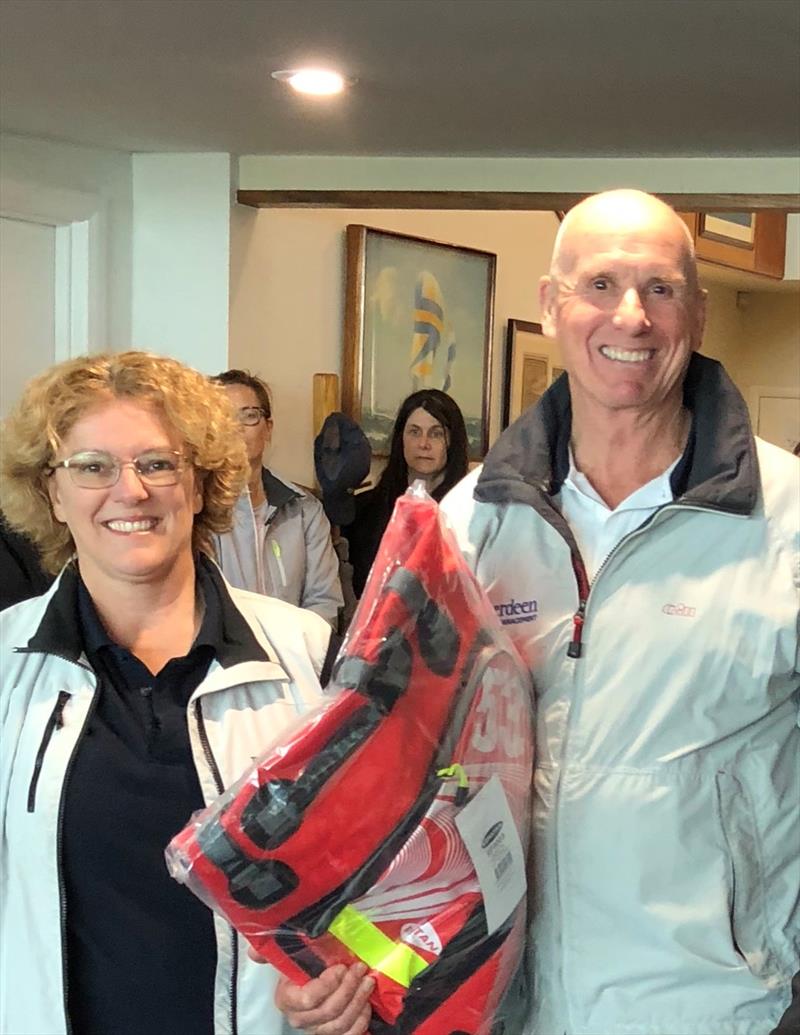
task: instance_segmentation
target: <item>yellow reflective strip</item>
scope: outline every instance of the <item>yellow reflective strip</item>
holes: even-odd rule
[[[429,965],[425,959],[404,943],[395,943],[352,906],[346,906],[333,920],[328,930],[333,935],[355,955],[372,969],[387,976],[403,987],[408,988],[415,977]]]
[[[464,768],[460,764],[456,764],[437,770],[437,775],[441,778],[447,778],[458,777],[458,787],[469,787],[469,779]]]

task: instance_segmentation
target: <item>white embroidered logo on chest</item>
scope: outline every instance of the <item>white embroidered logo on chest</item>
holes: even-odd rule
[[[671,604],[664,604],[661,610],[666,615],[673,616],[688,617],[692,618],[696,616],[696,609],[683,603]]]

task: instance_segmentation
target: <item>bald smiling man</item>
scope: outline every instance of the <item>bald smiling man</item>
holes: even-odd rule
[[[797,594],[800,463],[785,451],[754,439],[743,399],[718,363],[699,355],[706,312],[690,238],[682,219],[651,195],[625,190],[596,195],[575,207],[561,224],[550,271],[540,285],[543,329],[560,344],[567,375],[500,437],[483,465],[444,500],[464,552],[494,601],[536,599],[536,620],[507,626],[535,675],[538,709],[529,1033],[604,1035],[767,1035],[790,1000],[790,979],[798,964],[798,896],[800,892],[800,743],[797,662]]]
[[[622,189],[597,195],[576,206],[561,224],[550,269],[540,288],[543,328],[561,344],[565,374],[499,438],[481,468],[466,477],[443,501],[464,553],[534,675],[538,700],[529,983],[524,1018],[506,1023],[508,1035],[768,1035],[790,1002],[790,981],[800,956],[800,730],[798,726],[798,529],[800,525],[800,462],[788,453],[754,438],[743,398],[718,363],[699,355],[706,311],[690,237],[680,217],[655,197]],[[369,978],[355,969],[325,975],[301,989],[284,983],[277,996],[293,1023],[319,1035],[357,1035],[369,1025]]]

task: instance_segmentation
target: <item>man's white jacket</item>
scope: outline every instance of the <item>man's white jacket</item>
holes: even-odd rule
[[[619,544],[587,587],[576,541],[552,501],[565,477],[571,420],[569,393],[565,377],[499,439],[482,468],[454,489],[443,503],[463,551],[534,673],[538,707],[531,943],[532,1002],[527,1032],[542,1035],[767,1035],[789,1002],[791,974],[800,967],[800,732],[798,724],[798,536],[800,528],[800,463],[788,453],[753,439],[744,402],[717,362],[693,356],[684,393],[693,418],[689,445],[672,478],[675,499]]]
[[[59,829],[60,804],[68,765],[79,741],[96,692],[97,679],[84,656],[56,653],[47,646],[65,638],[59,623],[75,623],[74,615],[63,613],[62,575],[47,594],[19,604],[0,613],[0,819],[2,826],[0,905],[0,1031],[5,1035],[46,1035],[66,1033],[63,947],[66,943],[60,890]],[[215,659],[191,698],[187,713],[193,756],[206,804],[239,777],[289,723],[321,702],[319,678],[331,637],[330,627],[318,616],[273,599],[226,587],[232,602],[246,620],[263,652],[259,658],[243,659],[224,667]],[[223,920],[214,915],[218,959],[215,988],[214,1035],[278,1035],[287,1028],[272,1001],[278,972],[248,959],[246,942]],[[50,719],[58,709],[62,724],[55,730]]]

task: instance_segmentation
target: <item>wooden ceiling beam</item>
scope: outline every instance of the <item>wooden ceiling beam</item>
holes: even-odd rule
[[[496,191],[346,190],[281,190],[238,190],[237,201],[241,204],[257,208],[311,208],[402,209],[508,211],[540,211],[567,210],[589,195],[584,193],[555,193]],[[765,210],[779,210],[787,212],[800,212],[800,194],[684,194],[661,193],[657,195],[673,207],[682,211],[723,212]]]

